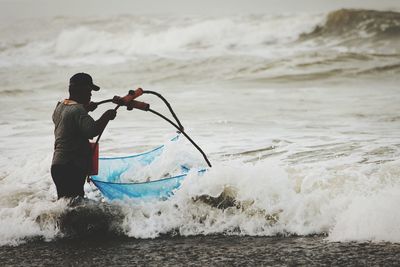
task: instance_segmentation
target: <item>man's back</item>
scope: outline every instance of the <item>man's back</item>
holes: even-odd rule
[[[89,138],[93,138],[96,134],[95,122],[88,114],[83,105],[71,100],[67,100],[58,103],[53,114],[53,121],[55,125],[54,133],[55,137],[54,152],[52,165],[64,165],[70,163],[75,165],[83,170],[87,170],[89,168],[90,158],[90,149],[88,141]]]

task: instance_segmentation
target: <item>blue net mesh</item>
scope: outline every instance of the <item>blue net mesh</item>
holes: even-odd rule
[[[184,165],[179,166],[182,174],[153,181],[143,182],[124,182],[124,177],[141,169],[142,168],[147,167],[157,159],[162,153],[165,147],[164,145],[144,153],[129,156],[106,158],[99,158],[99,170],[98,175],[91,176],[91,180],[106,198],[110,200],[130,198],[153,199],[165,199],[173,195],[174,190],[178,189],[182,182],[191,168]],[[170,141],[175,141],[179,138],[176,137]]]
[[[93,182],[106,198],[112,200],[117,199],[121,200],[127,198],[156,199],[166,199],[172,195],[173,195],[174,190],[178,189],[181,183],[187,174],[184,174],[177,176],[149,182],[139,183],[116,183],[100,181],[92,179]]]
[[[108,158],[99,158],[99,168],[98,175],[92,176],[92,180],[97,180],[101,181],[106,182],[118,183],[123,181],[123,175],[128,172],[134,172],[145,166],[149,165],[159,156],[160,156],[165,146],[161,146],[150,151],[143,153],[129,156]]]

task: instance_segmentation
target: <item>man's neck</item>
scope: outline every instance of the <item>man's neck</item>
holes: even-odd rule
[[[77,97],[73,96],[70,95],[68,99],[69,100],[73,101],[79,104],[83,104],[81,100]]]

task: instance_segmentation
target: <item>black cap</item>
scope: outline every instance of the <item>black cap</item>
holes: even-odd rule
[[[83,86],[87,86],[91,87],[92,90],[97,91],[101,88],[93,83],[93,80],[91,76],[89,74],[83,73],[77,73],[70,78],[70,83],[69,85],[73,87],[78,86],[76,87]]]

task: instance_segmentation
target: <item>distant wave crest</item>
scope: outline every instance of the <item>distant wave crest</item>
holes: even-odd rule
[[[261,81],[291,81],[325,79],[333,77],[353,77],[357,75],[382,75],[398,73],[397,65],[400,58],[400,13],[380,11],[343,9],[326,14],[243,15],[220,17],[203,17],[189,16],[180,18],[157,16],[150,17],[132,16],[122,16],[99,19],[84,18],[78,21],[72,18],[54,18],[49,21],[49,28],[43,27],[44,20],[31,21],[29,27],[34,30],[27,32],[25,26],[12,30],[6,27],[0,30],[0,36],[4,37],[0,42],[0,67],[38,66],[115,65],[126,65],[144,82],[167,82],[176,79],[188,81],[232,80]]]
[[[346,37],[350,36],[365,37],[392,38],[400,38],[400,13],[385,11],[364,10],[346,9],[341,9],[328,14],[325,24],[316,26],[312,32],[303,34],[300,36],[303,38],[308,38],[338,36]]]

